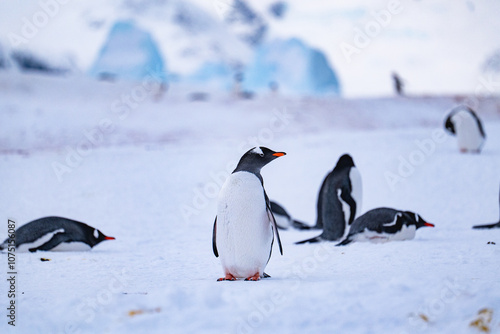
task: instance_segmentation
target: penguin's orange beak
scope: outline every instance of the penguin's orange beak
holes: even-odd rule
[[[424,223],[424,226],[433,227],[435,227],[435,225],[431,223],[426,223],[428,222]]]
[[[273,154],[273,156],[280,157],[286,155],[286,153],[284,152],[277,152]]]
[[[113,237],[105,236],[105,240],[115,240],[115,238]]]

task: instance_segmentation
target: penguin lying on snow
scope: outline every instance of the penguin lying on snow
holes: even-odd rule
[[[500,228],[500,220],[499,218],[499,222],[490,224],[482,225],[478,225],[472,227],[475,229],[479,229]],[[500,201],[500,193],[499,195],[499,203]]]
[[[114,240],[114,237],[108,237],[98,230],[84,223],[65,218],[51,216],[38,219],[28,223],[20,227],[16,230],[15,236],[17,252],[25,252],[27,251],[34,252],[38,250],[51,251],[72,251],[89,250],[96,245],[105,240]],[[0,246],[0,250],[7,248],[8,238]]]
[[[275,152],[265,147],[256,147],[243,154],[236,168],[222,186],[218,199],[218,207],[213,229],[212,244],[215,256],[220,257],[225,276],[218,281],[242,279],[256,281],[265,276],[264,270],[271,256],[275,232],[281,254],[283,254],[282,247],[275,219],[270,207],[270,202],[263,186],[263,179],[260,173],[261,168],[278,157],[284,156],[285,152]]]
[[[486,137],[481,121],[476,114],[471,108],[462,105],[455,108],[449,113],[445,121],[445,128],[450,134],[458,136],[457,138],[459,149],[462,153],[472,152],[473,153],[480,153]]]
[[[277,226],[280,230],[281,229],[287,230],[290,226],[297,229],[309,229],[312,227],[304,223],[296,220],[292,218],[288,212],[280,205],[274,201],[270,201],[270,206],[271,210],[275,217]]]
[[[310,242],[317,242],[322,240],[335,241],[342,239],[346,230],[351,224],[361,209],[361,202],[362,192],[361,177],[350,155],[344,154],[339,159],[334,169],[325,178],[319,192],[317,204],[317,220],[315,228],[323,228],[323,233],[317,237],[295,243],[300,244]]]
[[[346,238],[336,246],[346,245],[354,241],[385,242],[395,240],[409,240],[415,237],[416,230],[424,226],[434,227],[434,225],[425,221],[421,216],[413,212],[397,210],[390,208],[376,208],[365,213],[354,221]]]

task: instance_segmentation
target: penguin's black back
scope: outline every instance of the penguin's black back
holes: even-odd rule
[[[385,232],[390,233],[394,233],[398,231],[402,228],[402,220],[398,219],[394,225],[387,227],[382,224],[387,224],[392,222],[398,214],[404,215],[404,212],[399,210],[384,207],[382,208],[377,208],[369,211],[354,220],[349,233],[349,236],[362,232],[366,229],[380,233]]]
[[[87,224],[73,220],[61,217],[50,216],[34,220],[20,227],[16,231],[16,245],[18,246],[25,243],[30,243],[49,233],[53,232],[59,229],[64,229],[64,233],[68,234],[71,238],[71,240],[84,242],[93,246],[92,236],[95,229]]]

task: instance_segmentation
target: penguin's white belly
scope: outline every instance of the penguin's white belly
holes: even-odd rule
[[[87,244],[83,242],[64,242],[51,249],[51,251],[61,251],[65,252],[78,251],[90,251],[91,247]]]
[[[350,170],[349,177],[351,181],[352,191],[351,196],[354,200],[356,203],[356,211],[355,218],[359,216],[361,212],[362,204],[362,184],[361,175],[356,167],[352,167]]]
[[[218,202],[216,241],[220,259],[225,273],[229,273],[238,278],[246,278],[259,273],[261,277],[270,255],[273,237],[273,232],[267,211],[263,188],[261,182],[254,174],[246,172],[238,172],[230,175],[222,187]]]
[[[484,140],[479,129],[476,119],[469,113],[465,111],[461,111],[454,115],[453,118],[457,140],[459,148],[468,151],[475,151],[480,150],[483,144]]]
[[[416,227],[413,225],[409,226],[403,225],[402,229],[395,233],[380,233],[366,229],[361,233],[357,234],[354,239],[356,241],[364,242],[381,243],[391,241],[398,241],[409,240],[414,239],[416,232]]]

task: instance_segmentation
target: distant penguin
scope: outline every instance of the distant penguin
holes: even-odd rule
[[[246,152],[241,158],[236,168],[222,186],[218,199],[217,215],[214,223],[212,241],[213,251],[216,257],[220,257],[225,276],[218,281],[242,279],[254,281],[266,276],[264,270],[270,258],[275,232],[281,255],[282,247],[275,219],[270,207],[270,202],[263,185],[263,179],[260,173],[261,168],[278,157],[284,156],[285,152],[276,152],[264,147],[255,147]]]
[[[344,154],[339,159],[334,169],[325,178],[320,189],[317,202],[317,214],[316,229],[323,229],[323,233],[317,237],[299,242],[297,244],[312,242],[317,242],[322,240],[333,241],[340,240],[345,234],[348,228],[354,220],[357,214],[361,211],[362,191],[361,177],[350,155]]]
[[[397,95],[402,96],[404,95],[403,89],[404,87],[404,82],[397,73],[393,72],[391,76],[392,76],[394,87],[395,90]]]
[[[84,223],[65,218],[51,216],[38,219],[28,223],[18,228],[15,233],[15,241],[17,248],[16,252],[34,252],[39,250],[48,251],[76,251],[89,250],[96,245],[105,240],[114,240],[114,237],[108,237],[98,230]],[[9,239],[6,239],[0,246],[0,250],[7,248]]]
[[[462,105],[453,109],[448,115],[445,121],[445,129],[451,134],[457,136],[458,145],[460,152],[465,153],[469,152],[476,153],[480,153],[486,137],[482,123],[474,111],[470,108],[464,105]]]
[[[346,238],[336,246],[346,245],[354,241],[386,242],[396,240],[409,240],[414,238],[417,229],[425,226],[434,227],[434,225],[425,221],[421,216],[413,212],[397,210],[390,208],[376,208],[365,213],[354,221]]]
[[[307,224],[303,222],[293,219],[289,213],[280,205],[274,201],[270,201],[270,205],[272,213],[273,213],[276,220],[277,226],[279,229],[283,229],[285,230],[291,227],[298,229],[309,229],[312,227]]]
[[[496,228],[500,228],[500,220],[499,218],[499,222],[490,224],[482,225],[476,225],[472,227],[475,229],[485,229]],[[500,201],[500,193],[499,195],[499,203]]]

